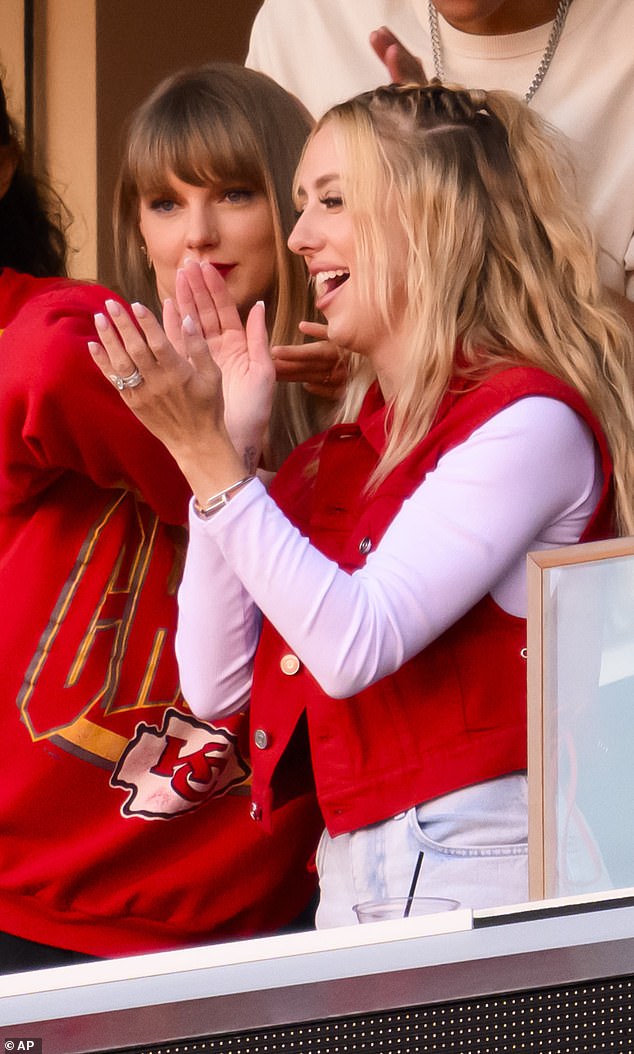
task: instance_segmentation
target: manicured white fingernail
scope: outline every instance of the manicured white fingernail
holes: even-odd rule
[[[143,318],[147,316],[148,312],[144,305],[138,302],[131,303],[132,310],[136,318]]]
[[[183,317],[182,323],[182,328],[190,335],[195,335],[197,332],[197,327],[195,322],[193,318],[188,314]]]
[[[106,306],[111,317],[118,317],[121,313],[121,308],[120,304],[116,301],[111,299],[106,301]]]
[[[95,327],[99,330],[104,331],[109,328],[109,321],[103,313],[98,313],[94,315]]]
[[[102,349],[100,344],[92,341],[88,341],[87,344],[89,351],[93,356],[98,354]]]

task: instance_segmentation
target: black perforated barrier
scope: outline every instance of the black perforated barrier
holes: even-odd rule
[[[425,1007],[416,1007],[283,1027],[188,1040],[162,1045],[128,1048],[119,1054],[350,1054],[506,1054],[594,1054],[598,1052],[617,1054],[634,1052],[633,976],[530,992],[522,992]]]

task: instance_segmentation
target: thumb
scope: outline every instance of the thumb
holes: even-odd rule
[[[219,367],[214,361],[207,343],[204,339],[200,327],[195,319],[189,314],[182,319],[181,328],[182,358],[186,359],[195,369],[197,373],[215,376],[219,371]]]
[[[393,83],[406,84],[410,83],[424,85],[428,82],[421,62],[398,41],[388,47],[384,56],[384,62]]]
[[[182,319],[174,300],[170,298],[166,298],[163,305],[163,328],[168,339],[175,348],[180,353],[182,349],[181,342],[181,331]]]
[[[245,328],[249,355],[249,359],[260,364],[272,364],[266,326],[265,307],[264,302],[260,300],[253,305],[248,315]]]
[[[377,55],[386,66],[391,82],[400,84],[411,82],[425,85],[427,80],[422,64],[418,58],[411,53],[388,27],[382,26],[370,35],[370,43]]]
[[[303,334],[319,340],[328,340],[328,328],[326,324],[307,321],[301,321],[298,328]]]

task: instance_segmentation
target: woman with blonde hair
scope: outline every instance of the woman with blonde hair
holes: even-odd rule
[[[254,769],[251,812],[266,826],[292,790],[287,767],[300,750],[311,767],[325,826],[317,857],[321,892],[319,926],[353,923],[355,902],[406,896],[420,853],[425,853],[418,894],[450,896],[467,906],[481,907],[525,900],[527,892],[525,553],[634,530],[634,442],[633,349],[628,328],[602,299],[591,238],[577,220],[548,128],[511,95],[452,89],[436,83],[423,87],[389,87],[365,94],[328,111],[312,133],[299,167],[295,195],[300,214],[288,244],[305,260],[331,340],[353,350],[353,375],[340,422],[292,453],[268,493],[244,469],[224,424],[221,378],[248,376],[256,418],[271,399],[272,374],[261,307],[253,309],[241,347],[219,326],[209,349],[201,337],[200,318],[209,306],[202,294],[182,326],[186,357],[178,356],[146,308],[134,307],[144,336],[117,315],[98,319],[102,344],[90,348],[103,372],[138,369],[144,383],[124,396],[129,406],[175,455],[193,491],[187,564],[180,595],[179,662],[191,705],[200,716],[230,713],[250,698]],[[233,579],[222,621],[211,611],[205,584],[222,570]]]

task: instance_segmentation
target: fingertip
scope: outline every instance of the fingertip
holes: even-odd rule
[[[111,317],[117,317],[121,315],[122,310],[121,306],[118,301],[113,299],[109,299],[105,301],[105,305]]]
[[[93,357],[98,357],[103,350],[101,345],[97,342],[89,340],[87,343],[88,349],[90,353]]]
[[[163,320],[167,319],[171,325],[178,324],[182,321],[182,316],[181,311],[176,301],[171,298],[166,298],[163,304]]]
[[[109,322],[105,314],[101,313],[96,313],[94,316],[94,321],[96,329],[100,331],[106,331],[109,327]]]
[[[266,314],[266,305],[262,299],[256,301],[250,309],[248,314],[248,318],[261,320],[263,324],[265,324]]]
[[[145,318],[150,314],[145,306],[138,302],[134,302],[131,304],[131,308],[134,314],[137,319],[141,319]]]

